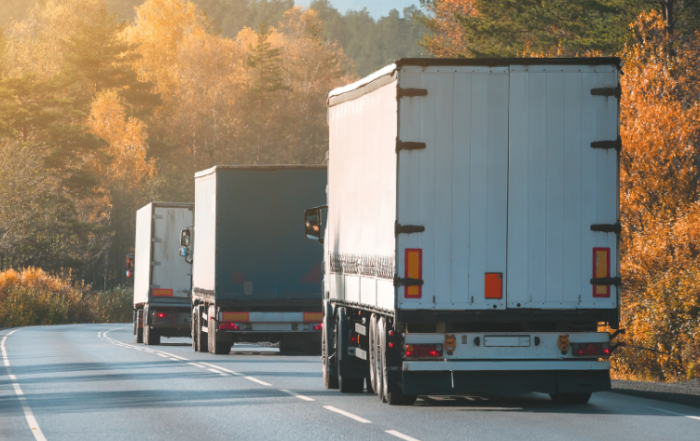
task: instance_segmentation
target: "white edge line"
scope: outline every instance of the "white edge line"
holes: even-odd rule
[[[262,385],[267,386],[272,386],[272,384],[268,383],[265,382],[253,377],[249,376],[244,376],[244,378],[250,381],[255,382]]]
[[[372,422],[368,420],[348,412],[336,408],[332,406],[323,406],[324,408],[333,412],[337,413],[365,424],[371,423]]]
[[[679,416],[700,420],[700,417],[691,415],[687,415],[685,414],[667,410],[659,408],[653,407],[649,407],[654,410],[655,410],[674,415]]]
[[[16,395],[22,407],[25,418],[34,437],[38,441],[47,441],[29,405],[19,384],[14,382],[12,385]],[[2,351],[4,362],[9,378],[14,381],[17,381],[16,376],[11,373],[11,369],[5,347],[5,342],[9,336],[20,330],[17,329],[7,334],[6,334],[0,343],[0,347]]]
[[[280,389],[280,391],[291,395],[305,401],[311,402],[315,401],[315,400],[309,397],[299,394],[296,393],[289,390],[284,389]]]
[[[398,438],[402,439],[406,441],[420,441],[417,439],[406,435],[394,430],[386,430],[385,432]]]

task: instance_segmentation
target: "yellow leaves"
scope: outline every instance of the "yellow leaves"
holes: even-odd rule
[[[171,93],[177,82],[177,71],[179,47],[186,38],[194,38],[200,41],[206,34],[203,18],[198,15],[196,8],[193,4],[185,0],[149,0],[135,10],[137,15],[133,26],[126,28],[123,35],[127,42],[138,45],[138,50],[142,57],[135,62],[135,67],[142,80],[156,83],[160,92],[167,97]]]
[[[153,177],[155,173],[155,166],[152,160],[147,159],[147,136],[146,127],[144,123],[135,118],[127,118],[125,110],[116,91],[108,90],[97,94],[93,102],[88,124],[92,131],[109,143],[109,154],[113,157],[110,164],[97,164],[109,182],[125,189],[134,189],[145,179]]]
[[[434,57],[456,57],[463,54],[466,43],[461,25],[456,16],[470,16],[478,13],[474,5],[474,0],[439,0],[434,2],[427,2],[424,6],[428,11],[429,20],[431,24],[431,28],[437,31],[432,35],[427,35],[421,43]]]

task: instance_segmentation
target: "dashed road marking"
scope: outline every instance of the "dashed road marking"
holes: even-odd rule
[[[201,364],[229,373],[236,376],[241,376],[243,375],[239,373],[219,366],[204,362],[201,362]]]
[[[700,417],[698,416],[689,415],[681,413],[671,411],[659,408],[654,407],[650,407],[651,409],[659,411],[678,416],[681,416],[686,417],[692,419],[700,420]]]
[[[256,378],[249,376],[244,376],[244,378],[250,381],[266,386],[272,386],[272,384],[268,383],[265,382]]]
[[[206,367],[202,365],[197,363],[191,362],[186,363],[188,364],[198,368],[204,368]]]
[[[12,383],[15,394],[20,402],[27,422],[36,441],[47,441],[33,413],[19,384],[17,383]],[[5,343],[8,337],[18,331],[20,331],[17,329],[5,335],[0,343],[0,352],[2,353],[3,363],[8,373],[8,377],[13,381],[17,381],[16,376],[11,373],[11,368],[5,347]]]
[[[353,414],[334,407],[332,406],[322,406],[326,409],[331,411],[342,415],[362,423],[363,423],[367,424],[372,422],[368,420]]]
[[[402,439],[406,441],[420,441],[417,439],[406,435],[394,430],[387,430],[385,432],[398,438]]]
[[[283,392],[289,394],[298,398],[302,400],[310,402],[315,401],[315,400],[309,397],[299,394],[296,393],[292,391],[284,389],[281,389],[279,390]]]

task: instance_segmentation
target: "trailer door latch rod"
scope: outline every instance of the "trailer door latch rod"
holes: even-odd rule
[[[394,279],[394,285],[395,287],[406,286],[423,286],[424,282],[422,279],[400,278],[397,275]]]

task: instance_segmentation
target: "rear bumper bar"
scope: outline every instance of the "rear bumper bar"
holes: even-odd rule
[[[522,361],[505,360],[501,361],[404,361],[402,371],[417,372],[421,371],[428,372],[436,372],[445,371],[449,372],[466,371],[498,371],[502,372],[507,371],[610,371],[610,361],[586,360],[526,360]]]

